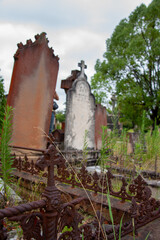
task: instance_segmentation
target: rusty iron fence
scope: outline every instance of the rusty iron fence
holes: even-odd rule
[[[32,239],[61,240],[67,240],[71,239],[76,240],[84,239],[86,240],[119,239],[119,233],[121,230],[121,236],[124,236],[134,231],[136,234],[138,228],[160,217],[160,202],[153,198],[151,192],[150,188],[146,186],[144,179],[139,175],[131,184],[127,184],[125,178],[122,179],[122,185],[120,191],[115,192],[113,189],[112,184],[113,175],[109,172],[105,174],[99,175],[95,172],[93,175],[89,173],[84,166],[76,174],[76,170],[67,166],[65,160],[53,145],[50,145],[49,147],[37,161],[35,165],[33,161],[29,162],[26,156],[24,160],[15,156],[14,165],[19,171],[25,171],[33,174],[37,174],[47,168],[47,172],[44,172],[44,176],[47,177],[47,185],[42,196],[41,200],[6,208],[0,210],[0,239],[7,239],[7,233],[3,223],[7,217],[11,221],[15,221],[19,223],[23,231],[23,238],[28,240]],[[60,191],[55,187],[55,180],[65,182],[73,186],[82,187],[94,191],[95,193],[102,192],[102,186],[103,188],[103,193],[107,194],[109,193],[113,196],[120,198],[123,201],[130,200],[132,204],[128,211],[130,214],[130,220],[122,224],[122,226],[118,225],[113,226],[105,224],[105,220],[98,211],[95,215],[95,219],[90,223],[84,223],[83,218],[76,209],[76,205],[86,198],[78,198],[67,203],[62,203]]]
[[[104,192],[102,193],[107,194],[109,190],[111,196],[121,199],[122,202],[125,202],[127,200],[132,200],[132,196],[138,202],[143,201],[144,192],[149,191],[151,194],[151,190],[147,187],[147,183],[140,174],[129,184],[124,176],[119,181],[120,188],[118,191],[114,190],[114,186],[113,181],[115,178],[109,169],[106,173],[100,174],[96,172],[92,174],[88,171],[86,167],[82,164],[81,168],[78,169],[67,163],[67,162],[61,153],[57,150],[59,153],[60,158],[59,159],[59,163],[55,166],[54,179],[59,182],[70,184],[73,188],[75,187],[84,188],[88,190],[94,191],[95,194]],[[26,154],[23,159],[21,156],[17,158],[14,154],[14,160],[13,167],[17,169],[21,172],[22,171],[29,173],[32,175],[39,175],[41,170],[33,160],[30,161]],[[48,177],[48,174],[45,170],[41,175],[41,177]],[[50,150],[48,150],[44,155],[48,155]],[[157,204],[159,204],[159,200],[158,202]]]

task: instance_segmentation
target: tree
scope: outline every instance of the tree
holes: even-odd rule
[[[142,113],[144,109],[150,122],[160,124],[160,9],[160,0],[153,0],[149,6],[147,7],[143,4],[136,8],[127,19],[123,19],[116,27],[111,37],[106,42],[106,50],[103,61],[97,60],[95,67],[96,73],[92,78],[91,82],[91,86],[94,91],[97,101],[102,103],[106,102],[106,98],[107,94],[105,92],[114,90],[116,92],[118,107],[122,122],[127,122],[131,125],[141,125]]]
[[[56,112],[56,120],[57,120],[62,123],[63,122],[65,121],[65,112],[60,110]]]
[[[0,132],[2,128],[2,122],[4,118],[4,115],[6,103],[5,92],[3,83],[3,79],[0,75]]]

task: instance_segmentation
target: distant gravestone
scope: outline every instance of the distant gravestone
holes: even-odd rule
[[[49,133],[49,128],[53,104],[53,97],[54,97],[58,71],[59,68],[58,57],[53,54],[53,49],[48,47],[48,40],[45,33],[35,36],[35,43],[28,39],[26,45],[21,44],[23,43],[18,44],[18,49],[14,57],[15,61],[13,71],[9,93],[7,103],[14,108],[13,113],[13,120],[12,124],[13,128],[12,137],[12,144],[16,146],[26,147],[31,148],[46,148],[46,137],[43,135]]]
[[[77,79],[73,82],[72,87],[67,91],[66,108],[66,116],[65,131],[65,135],[64,146],[66,150],[69,149],[73,149],[82,150],[84,145],[84,141],[85,133],[87,130],[86,139],[87,145],[89,149],[94,149],[95,145],[95,99],[91,91],[89,83],[87,82],[87,78],[85,74],[84,75],[84,70],[86,67],[83,60],[79,65],[81,67],[81,71],[80,74]]]
[[[95,148],[99,150],[101,149],[102,145],[102,126],[108,127],[107,126],[107,117],[106,108],[100,104],[98,104],[96,105],[95,118]],[[104,133],[106,134],[107,132],[107,128]]]

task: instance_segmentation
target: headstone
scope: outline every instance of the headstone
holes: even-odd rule
[[[91,89],[89,83],[87,82],[87,78],[84,72],[85,67],[84,61],[80,61],[82,62],[78,65],[81,67],[81,71],[79,76],[78,77],[73,83],[71,88],[67,91],[66,108],[66,112],[65,133],[65,137],[64,144],[65,150],[70,149],[82,150],[84,145],[85,132],[87,131],[86,138],[87,145],[89,149],[94,149],[95,145],[95,99],[92,93],[91,94]]]
[[[7,101],[9,105],[10,105],[14,108],[13,113],[13,121],[12,144],[15,146],[27,147],[32,148],[46,148],[46,140],[45,133],[48,134],[52,110],[54,96],[57,79],[58,70],[59,68],[58,57],[53,54],[53,49],[48,47],[48,40],[45,33],[35,36],[35,43],[28,39],[26,45],[21,44],[23,43],[18,44],[18,49],[14,57],[15,60],[9,93]]]
[[[73,83],[78,77],[80,73],[80,71],[78,70],[72,70],[71,73],[71,75],[64,80],[61,81],[61,88],[65,90],[65,93],[67,93],[67,91],[71,88]]]
[[[102,143],[102,126],[107,126],[107,117],[106,108],[100,104],[98,104],[96,105],[95,118],[95,145],[97,150],[101,149]]]

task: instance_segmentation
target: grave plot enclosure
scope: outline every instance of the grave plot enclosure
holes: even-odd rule
[[[30,164],[27,160],[23,161],[19,158],[14,160],[14,166],[17,170],[31,173],[31,174],[35,175],[39,173],[39,171],[44,171],[43,176],[47,177],[47,184],[40,200],[35,201],[3,209],[0,209],[0,235],[1,239],[6,239],[6,230],[3,224],[6,217],[11,221],[17,221],[23,230],[24,239],[44,239],[49,240],[53,239],[60,240],[64,239],[95,240],[100,239],[105,240],[122,239],[130,239],[129,234],[134,232],[137,240],[144,240],[149,232],[153,237],[154,231],[153,225],[155,227],[160,217],[160,201],[153,198],[150,188],[146,184],[145,180],[140,175],[127,185],[126,179],[122,178],[122,183],[120,190],[114,191],[112,182],[113,176],[109,171],[105,174],[98,176],[96,172],[92,175],[87,171],[84,164],[78,173],[73,168],[69,170],[65,160],[59,151],[52,145],[50,145],[47,150],[43,150],[43,154],[38,158],[35,164]],[[105,217],[102,216],[99,211],[95,212],[91,222],[82,222],[83,218],[80,212],[77,211],[77,207],[84,201],[93,200],[98,200],[99,192],[102,192],[103,187],[103,194],[105,194],[109,191],[110,195],[116,197],[115,201],[111,200],[112,211],[116,203],[116,215],[118,210],[123,207],[124,211],[128,214],[127,219],[123,218],[122,226],[115,223],[113,231],[113,226],[108,224]],[[71,186],[70,191],[77,190],[78,196],[70,201],[63,203],[61,197],[61,190],[57,188],[59,185],[55,181],[65,182],[65,188],[69,185]],[[85,187],[85,193],[81,196],[82,186]],[[143,228],[146,224],[150,224],[150,226],[147,230]],[[70,231],[63,231],[67,225],[67,229],[71,227]],[[121,201],[117,204],[118,197]],[[104,198],[106,204],[108,200]],[[102,202],[102,198],[100,198],[100,203]],[[121,238],[118,237],[120,233]],[[91,190],[87,193],[86,191]],[[122,237],[127,236],[126,238]]]

